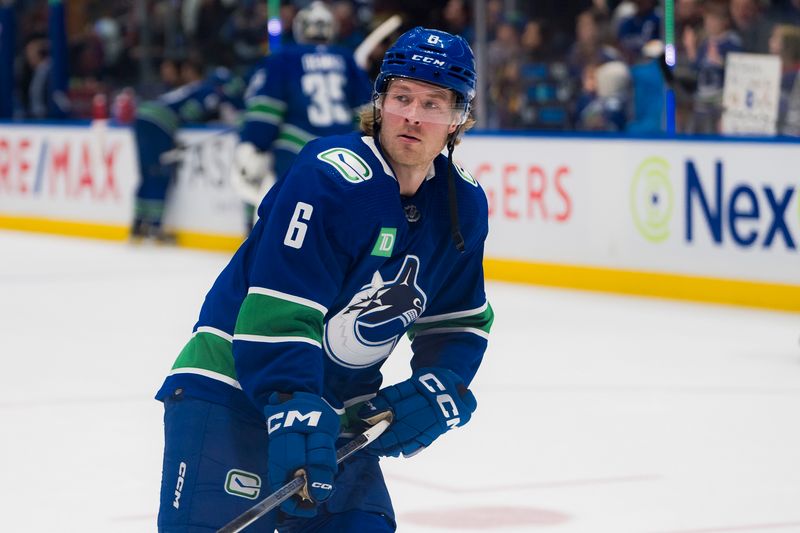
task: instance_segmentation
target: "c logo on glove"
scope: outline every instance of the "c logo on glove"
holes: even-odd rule
[[[436,399],[441,410],[446,419],[446,423],[449,429],[456,427],[460,423],[459,412],[454,401],[449,394],[437,394]],[[417,378],[431,393],[435,393],[446,390],[444,386],[433,373],[427,373]]]

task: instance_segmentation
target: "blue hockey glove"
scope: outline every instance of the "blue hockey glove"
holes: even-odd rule
[[[465,387],[461,378],[450,370],[441,368],[424,368],[416,370],[410,379],[382,389],[375,398],[365,403],[359,411],[359,416],[369,424],[390,410],[393,414],[393,424],[367,449],[378,455],[387,456],[412,456],[431,444],[438,437],[454,427],[460,427],[468,422],[477,405],[474,395]]]
[[[299,470],[304,470],[308,482],[301,492],[281,504],[281,509],[292,516],[311,517],[316,515],[316,505],[328,499],[333,490],[334,476],[337,470],[335,442],[339,432],[339,417],[323,399],[313,394],[298,392],[290,396],[273,393],[270,398],[270,404],[264,408],[269,436],[268,455],[268,479],[270,490],[274,492],[297,475]]]

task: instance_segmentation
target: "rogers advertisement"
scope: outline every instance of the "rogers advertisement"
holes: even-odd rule
[[[455,150],[455,161],[479,181],[486,192],[490,214],[490,232],[486,248],[487,258],[529,263],[594,267],[619,271],[650,272],[800,286],[800,163],[800,151],[795,143],[785,141],[668,139],[664,140],[591,137],[557,137],[470,134]],[[0,131],[0,220],[69,221],[119,227],[121,237],[131,222],[138,175],[133,136],[128,129],[115,127],[4,125]],[[242,203],[226,180],[236,136],[217,129],[190,129],[179,133],[188,147],[169,199],[166,223],[179,233],[192,234],[195,243],[221,236],[240,243],[247,222]]]

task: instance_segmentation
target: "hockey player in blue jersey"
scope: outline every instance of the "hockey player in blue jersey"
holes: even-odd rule
[[[293,24],[293,35],[298,44],[285,46],[276,53],[265,58],[251,76],[246,95],[246,108],[243,125],[240,129],[240,142],[235,151],[231,174],[232,184],[246,202],[257,206],[267,189],[288,170],[296,156],[307,142],[318,137],[351,132],[356,129],[356,109],[369,102],[371,91],[367,73],[356,65],[352,50],[330,44],[335,36],[335,21],[333,13],[322,2],[316,1],[296,14]]]
[[[176,134],[179,127],[188,123],[202,123],[218,119],[221,112],[226,106],[233,110],[243,108],[244,82],[225,68],[215,68],[210,75],[203,77],[202,64],[194,60],[186,60],[183,69],[190,72],[188,82],[154,100],[142,103],[137,111],[134,126],[140,175],[140,181],[136,194],[133,225],[130,233],[134,239],[151,238],[158,240],[171,240],[164,231],[162,225],[168,189],[175,170],[175,164],[165,161],[162,156],[176,148]]]
[[[472,51],[461,37],[418,27],[402,35],[386,52],[375,86],[372,109],[362,111],[362,133],[326,137],[307,143],[286,175],[264,197],[255,227],[208,292],[192,335],[156,396],[165,406],[165,445],[158,526],[161,532],[215,531],[303,471],[306,489],[248,527],[252,532],[390,532],[396,529],[393,507],[379,466],[380,457],[414,456],[449,430],[466,425],[477,405],[469,386],[481,363],[494,315],[485,295],[482,259],[488,229],[486,195],[471,175],[451,162],[458,137],[473,124],[469,109],[475,93],[476,75]],[[367,448],[337,466],[335,449],[386,413],[393,413],[393,424]],[[413,354],[409,379],[383,388],[381,367],[404,334],[410,337]]]

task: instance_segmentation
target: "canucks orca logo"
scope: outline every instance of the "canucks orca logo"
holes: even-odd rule
[[[424,311],[427,297],[417,283],[420,266],[418,256],[407,255],[395,279],[387,282],[383,280],[379,272],[374,273],[371,283],[362,287],[344,308],[326,323],[324,337],[325,351],[336,363],[351,368],[367,367],[388,357],[401,337]]]

